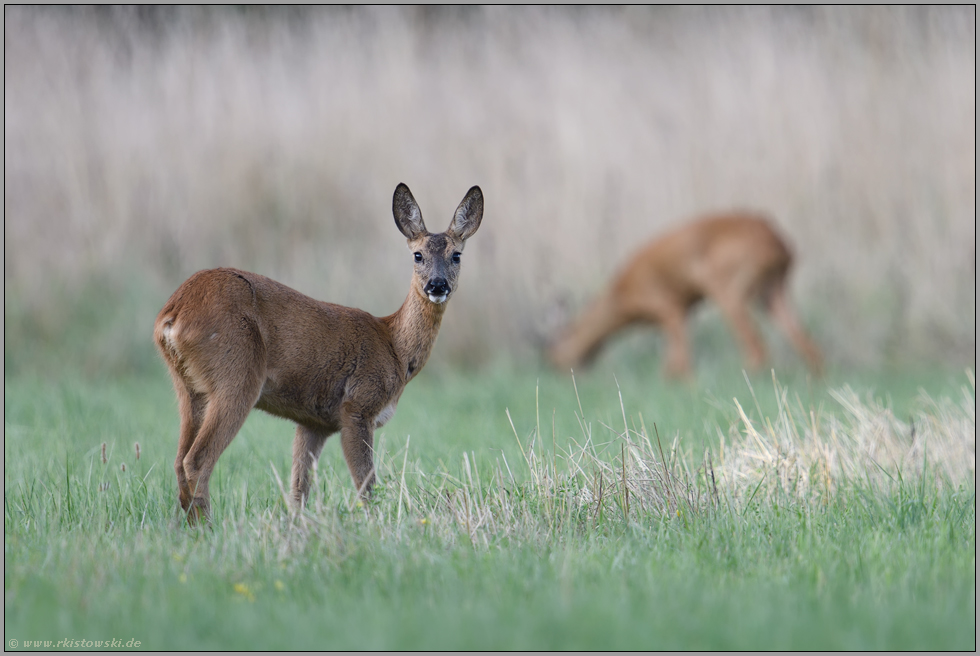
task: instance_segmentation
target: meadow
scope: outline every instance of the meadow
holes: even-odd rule
[[[975,7],[629,8],[9,8],[5,11],[4,360],[4,639],[7,650],[93,648],[191,649],[434,649],[975,650],[976,76]],[[484,223],[467,248],[461,279],[429,364],[406,389],[394,418],[375,435],[379,483],[371,500],[358,502],[336,436],[326,443],[307,509],[293,514],[286,501],[294,425],[256,411],[218,462],[212,482],[213,524],[190,528],[179,513],[173,465],[179,420],[169,377],[151,342],[153,318],[177,285],[202,267],[237,266],[275,278],[311,296],[387,315],[403,300],[412,264],[391,218],[391,193],[400,180],[411,186],[430,228],[443,229],[463,192],[478,183],[487,197]],[[828,361],[827,377],[814,380],[772,326],[762,323],[772,369],[745,375],[734,340],[716,308],[700,308],[690,320],[695,380],[680,384],[661,377],[663,338],[649,329],[618,335],[589,370],[556,373],[542,359],[545,344],[606,282],[639,242],[704,211],[732,207],[765,210],[795,249],[792,301]]]
[[[178,421],[167,375],[93,381],[78,377],[55,382],[25,378],[5,380],[5,640],[38,640],[135,638],[151,649],[969,649],[975,648],[975,390],[972,374],[932,371],[929,396],[910,376],[883,377],[852,390],[833,378],[816,384],[800,372],[786,384],[767,376],[742,377],[736,365],[701,372],[702,386],[681,387],[650,378],[647,362],[624,346],[595,370],[572,377],[507,365],[479,372],[433,371],[408,387],[395,419],[378,434],[380,484],[370,502],[358,503],[335,437],[319,462],[313,500],[301,515],[290,514],[283,497],[290,464],[292,425],[256,411],[219,462],[212,484],[214,520],[211,530],[188,528],[178,512],[172,465]]]

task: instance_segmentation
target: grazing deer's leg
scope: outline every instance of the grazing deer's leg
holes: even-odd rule
[[[732,294],[728,297],[717,295],[715,299],[721,311],[728,321],[742,347],[745,354],[745,367],[751,371],[756,371],[762,366],[766,359],[765,347],[750,315],[749,308],[744,295],[738,294]]]
[[[193,491],[188,484],[183,462],[193,443],[201,427],[207,404],[204,396],[190,391],[183,380],[175,375],[174,384],[178,401],[180,420],[180,432],[177,455],[174,466],[178,484],[180,506],[185,512],[189,509],[193,496]]]
[[[222,390],[215,392],[210,395],[201,428],[190,449],[183,460],[183,464],[188,488],[193,496],[189,518],[192,522],[203,518],[210,519],[209,480],[218,458],[236,436],[259,397],[261,384],[256,377],[236,389]]]
[[[291,496],[298,509],[302,508],[308,500],[310,484],[310,469],[317,462],[329,434],[306,426],[298,425],[294,441],[293,452],[293,461],[291,477]]]
[[[667,351],[665,361],[665,370],[667,375],[673,377],[690,377],[692,373],[690,362],[685,316],[683,313],[672,313],[659,319],[667,339]]]
[[[654,326],[660,326],[667,340],[666,353],[664,357],[664,371],[670,378],[683,378],[691,375],[691,363],[688,356],[687,335],[687,317],[682,306],[666,302],[663,297],[649,295],[633,296],[628,303],[629,316],[636,321],[644,321]]]
[[[648,295],[633,297],[629,303],[630,313],[635,319],[647,322],[662,329],[666,339],[666,353],[664,359],[664,369],[667,376],[675,378],[690,378],[692,371],[689,356],[689,349],[686,328],[686,311],[682,304],[667,301],[667,296]]]
[[[366,418],[361,414],[342,409],[342,418],[341,439],[343,452],[355,485],[363,497],[369,497],[375,478],[373,459],[373,418]]]
[[[785,283],[781,282],[772,288],[767,300],[768,310],[774,322],[781,329],[818,377],[822,374],[823,367],[821,353],[816,345],[804,331],[790,305],[787,296]]]

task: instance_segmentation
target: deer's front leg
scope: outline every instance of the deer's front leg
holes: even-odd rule
[[[371,489],[375,481],[375,475],[373,461],[373,439],[374,417],[367,417],[360,413],[344,408],[342,412],[341,423],[341,440],[344,455],[353,479],[354,485],[362,497],[366,498],[370,496]]]
[[[310,485],[310,470],[318,460],[329,434],[298,424],[293,449],[293,462],[291,476],[291,493],[292,499],[297,509],[301,509],[308,502]]]

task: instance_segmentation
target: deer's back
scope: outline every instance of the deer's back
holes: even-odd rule
[[[687,307],[709,294],[714,283],[740,276],[753,281],[786,273],[791,261],[791,251],[776,233],[767,219],[760,215],[734,213],[709,216],[680,227],[656,239],[638,252],[626,265],[616,282],[616,289],[621,294],[658,294]]]

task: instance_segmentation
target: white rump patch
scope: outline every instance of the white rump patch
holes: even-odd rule
[[[161,332],[165,346],[176,356],[178,355],[176,340],[176,330],[172,322],[165,323]]]
[[[190,390],[197,392],[203,392],[207,390],[205,379],[194,365],[193,361],[185,360],[177,342],[179,333],[173,321],[165,323],[161,331],[164,344],[167,349],[172,360]]]
[[[375,419],[375,428],[385,425],[394,415],[396,410],[396,402],[393,401],[378,414]]]

